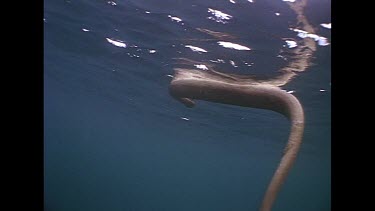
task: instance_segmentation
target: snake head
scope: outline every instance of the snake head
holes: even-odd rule
[[[169,92],[172,97],[186,106],[186,107],[191,108],[195,106],[195,103],[192,98],[189,98],[189,94],[191,91],[191,89],[188,83],[185,82],[194,77],[197,73],[183,69],[176,69],[175,72],[174,77],[169,87]]]

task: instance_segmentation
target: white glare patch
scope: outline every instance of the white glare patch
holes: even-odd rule
[[[46,22],[46,20],[47,19],[43,18],[43,21]]]
[[[225,63],[225,61],[221,59],[216,59],[218,60],[208,60],[214,63]]]
[[[126,44],[119,40],[117,41],[107,38],[106,39],[107,41],[112,44],[118,47],[121,47],[126,48]]]
[[[132,58],[135,57],[135,58],[139,58],[140,56],[139,55],[127,53],[128,56]]]
[[[224,20],[229,20],[233,17],[231,15],[224,13],[218,10],[213,10],[215,9],[208,8],[208,12],[212,14],[215,17],[210,16],[209,18],[208,16],[208,19],[213,20],[217,22],[225,24],[226,23],[228,22]]]
[[[329,29],[331,29],[331,23],[325,24],[327,23],[321,23],[323,24],[319,24],[323,27]]]
[[[295,0],[283,0],[281,1],[288,2],[295,2]]]
[[[250,64],[247,62],[243,61],[244,64],[250,67],[254,64],[252,61]]]
[[[197,47],[189,45],[184,46],[188,48],[189,48],[193,51],[196,52],[200,52],[198,53],[203,52],[205,53],[208,52],[204,49]]]
[[[181,19],[180,18],[169,15],[167,16],[173,21],[180,22],[183,20]]]
[[[254,3],[254,0],[247,0],[251,3]]]
[[[326,46],[330,44],[327,40],[327,38],[323,37],[319,37],[318,44],[318,45],[322,46]]]
[[[150,11],[145,11],[146,14],[150,14]]]
[[[327,38],[319,36],[319,35],[309,33],[305,31],[299,29],[295,29],[291,28],[289,29],[296,32],[298,32],[298,35],[297,36],[301,38],[308,38],[306,37],[314,39],[317,43],[318,41],[318,45],[322,46],[326,46],[330,44],[327,39]]]
[[[230,64],[234,67],[238,67],[233,60],[230,60]]]
[[[167,77],[173,78],[175,76],[168,74]]]
[[[229,48],[237,50],[251,50],[251,49],[245,46],[244,46],[237,44],[229,42],[219,41],[218,40],[218,44],[226,48]]]
[[[276,16],[279,16],[281,14],[279,13],[275,13]]]
[[[297,47],[297,42],[293,41],[287,41],[289,40],[285,41],[287,43],[288,47],[288,48],[292,48]]]
[[[149,53],[152,54],[156,52],[156,50],[149,50]]]
[[[322,89],[318,90],[321,92],[325,92],[327,90]]]
[[[113,6],[114,6],[118,5],[116,3],[112,1],[108,1],[107,3]]]
[[[82,31],[86,32],[90,31],[90,30],[83,28],[82,27]]]
[[[198,64],[200,65],[194,65],[196,68],[204,70],[208,70],[207,66],[202,64]]]
[[[180,117],[182,120],[189,121],[189,119],[185,117]]]
[[[296,91],[291,90],[286,92],[290,94],[291,94],[295,92]]]
[[[306,31],[302,31],[304,30],[290,28],[290,30],[297,32],[298,32],[297,36],[301,38],[306,38],[308,34],[308,32]]]
[[[229,0],[231,4],[232,3],[234,4],[237,3],[233,0]]]

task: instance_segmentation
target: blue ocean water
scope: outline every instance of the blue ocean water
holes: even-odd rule
[[[289,28],[295,21],[296,16],[283,0],[236,1],[232,3],[228,0],[185,1],[177,0],[123,0],[119,1],[85,0],[45,0],[44,5],[44,208],[49,211],[104,211],[162,211],[213,210],[217,211],[242,210],[257,210],[269,181],[280,160],[289,132],[289,121],[279,114],[264,110],[245,108],[199,101],[194,109],[189,109],[170,97],[168,88],[177,58],[183,57],[198,61],[222,59],[227,62],[219,65],[220,70],[232,73],[273,76],[278,74],[277,70],[286,63],[276,56],[285,44],[281,37],[298,37]],[[331,46],[319,46],[313,60],[313,65],[284,87],[300,99],[305,111],[306,125],[302,147],[297,160],[280,192],[273,210],[304,211],[320,211],[331,210],[331,69],[330,64]],[[319,35],[330,38],[330,31],[319,24],[330,22],[330,0],[311,1],[305,12]],[[202,28],[229,33],[236,37],[233,42],[249,47],[252,51],[238,51],[221,47],[195,28]],[[208,7],[233,16],[225,24],[209,18]],[[197,46],[209,52],[205,53],[194,52],[185,45]]]

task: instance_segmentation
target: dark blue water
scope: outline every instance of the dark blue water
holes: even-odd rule
[[[46,0],[44,4],[44,178],[45,210],[52,211],[170,211],[213,210],[217,211],[242,210],[257,210],[269,181],[279,161],[289,133],[289,121],[282,116],[270,111],[237,107],[198,101],[196,108],[189,109],[172,99],[168,93],[168,87],[175,64],[174,58],[182,57],[206,62],[211,59],[233,60],[239,67],[233,67],[227,62],[220,67],[225,71],[246,74],[277,75],[277,69],[286,63],[276,57],[283,44],[281,37],[297,37],[287,28],[295,23],[295,15],[283,1],[257,1],[253,3],[237,0],[235,5],[225,0],[190,1],[170,0],[131,0],[115,1],[116,5],[104,0]],[[331,97],[330,46],[318,46],[312,66],[283,88],[294,91],[304,107],[306,115],[306,129],[302,147],[297,160],[272,210],[305,211],[330,211],[331,177]],[[330,39],[330,31],[318,25],[330,22],[330,1],[320,0],[306,10],[311,23],[318,29],[317,33]],[[238,51],[217,46],[216,41],[202,41],[209,36],[198,32],[195,28],[202,28],[229,33],[237,37],[233,42],[250,47],[252,51]],[[233,15],[226,25],[208,19],[208,7]],[[200,46],[210,52],[202,54],[192,51],[184,45]],[[120,40],[126,44],[126,48],[115,46],[105,39]],[[171,20],[168,15],[180,18],[181,22]],[[243,61],[255,63],[252,67],[247,67]]]

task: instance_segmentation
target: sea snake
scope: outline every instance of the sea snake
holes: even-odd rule
[[[247,107],[271,110],[280,113],[288,118],[291,122],[291,128],[289,138],[280,162],[269,184],[264,196],[260,209],[260,211],[270,211],[276,199],[277,195],[291,168],[295,160],[301,144],[304,130],[304,114],[303,109],[299,101],[296,97],[280,88],[291,80],[297,73],[305,70],[309,65],[313,54],[316,50],[316,44],[312,38],[306,38],[299,41],[298,47],[293,50],[295,57],[289,64],[280,70],[281,75],[275,78],[260,81],[243,76],[230,74],[221,73],[213,70],[203,71],[193,69],[179,68],[175,68],[174,76],[170,84],[169,89],[169,94],[190,108],[195,106],[194,99],[209,101],[213,102]],[[308,22],[303,13],[307,0],[302,0],[292,3],[288,3],[291,9],[297,13],[297,25],[303,30],[309,33],[314,33],[314,29]],[[213,33],[212,31],[199,29],[200,31]],[[214,33],[215,36],[220,33]]]

